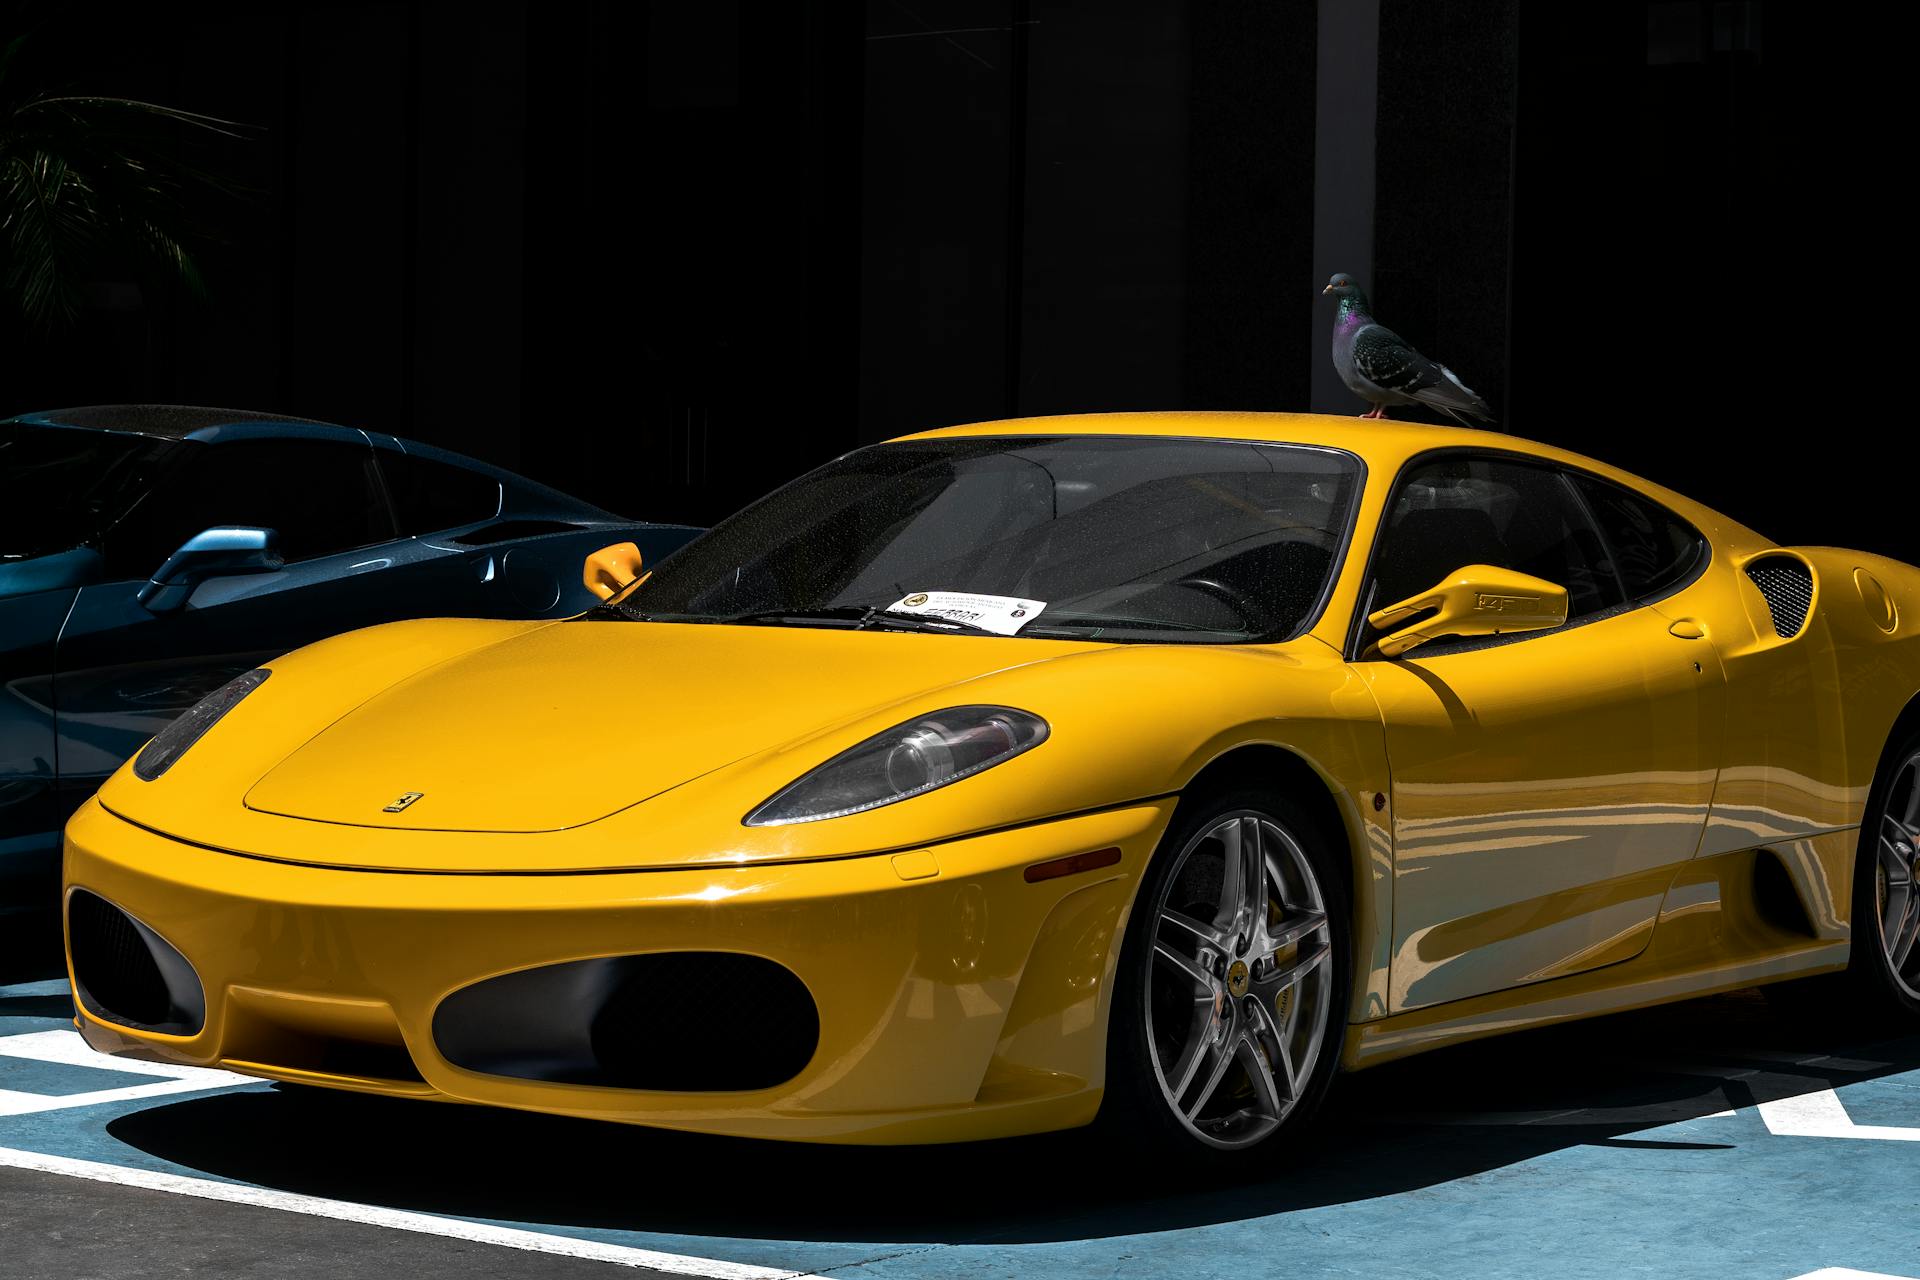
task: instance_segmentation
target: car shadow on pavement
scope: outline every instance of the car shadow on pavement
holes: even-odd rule
[[[205,1173],[295,1192],[451,1215],[568,1227],[824,1242],[1023,1243],[1086,1239],[1205,1225],[1412,1191],[1583,1144],[1708,1150],[1728,1143],[1634,1138],[1647,1129],[1920,1067],[1920,1034],[1886,1039],[1817,1032],[1776,1016],[1758,991],[1746,992],[1459,1046],[1343,1078],[1316,1130],[1261,1171],[1215,1174],[1136,1153],[1110,1152],[1079,1133],[955,1146],[900,1148],[825,1146],[715,1138],[480,1108],[289,1089],[228,1094],[154,1107],[112,1121],[110,1135],[145,1152]]]
[[[66,977],[61,921],[57,911],[0,912],[0,986]],[[23,1014],[22,1010],[8,1008],[0,1000],[0,1016]],[[64,1011],[37,1016],[69,1016]]]

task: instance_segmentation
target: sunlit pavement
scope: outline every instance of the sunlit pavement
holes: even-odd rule
[[[1631,1277],[1920,1276],[1920,1038],[1820,1037],[1778,1020],[1755,991],[1450,1050],[1349,1078],[1311,1145],[1275,1154],[1270,1175],[1227,1179],[1104,1154],[1074,1135],[961,1147],[910,1149],[827,1148],[703,1138],[457,1106],[305,1093],[222,1076],[158,1075],[90,1055],[73,1035],[64,982],[0,985],[0,1272],[10,1277],[234,1275],[582,1276],[625,1268],[753,1280],[798,1274],[885,1280],[962,1277]]]

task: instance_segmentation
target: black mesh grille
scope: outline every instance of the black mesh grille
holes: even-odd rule
[[[93,894],[76,890],[71,896],[68,911],[69,940],[75,975],[84,997],[102,1016],[131,1025],[151,1027],[167,1023],[174,1004],[165,979],[141,931],[125,913]]]
[[[1814,588],[1811,571],[1803,562],[1788,556],[1774,556],[1749,564],[1745,570],[1765,598],[1773,627],[1780,638],[1787,639],[1797,635],[1804,626],[1812,605]]]

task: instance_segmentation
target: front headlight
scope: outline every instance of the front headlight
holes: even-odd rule
[[[246,696],[263,683],[272,672],[260,667],[235,678],[194,705],[165,727],[138,753],[133,766],[134,774],[144,781],[152,781],[163,774],[216,723]]]
[[[828,819],[877,808],[919,795],[995,766],[1043,742],[1049,734],[1048,723],[1031,713],[1001,706],[961,706],[942,710],[890,728],[824,762],[763,803],[743,820],[747,826],[772,826]]]

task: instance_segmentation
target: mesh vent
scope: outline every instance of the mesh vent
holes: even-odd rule
[[[1780,638],[1789,639],[1798,634],[1805,625],[1813,600],[1814,588],[1811,572],[1804,563],[1792,557],[1778,556],[1763,559],[1747,565],[1746,572],[1766,600],[1774,629]]]
[[[69,945],[78,996],[89,1011],[111,1022],[174,1034],[195,1034],[203,1024],[203,999],[190,967],[175,949],[111,903],[83,890],[74,890],[68,904]]]

